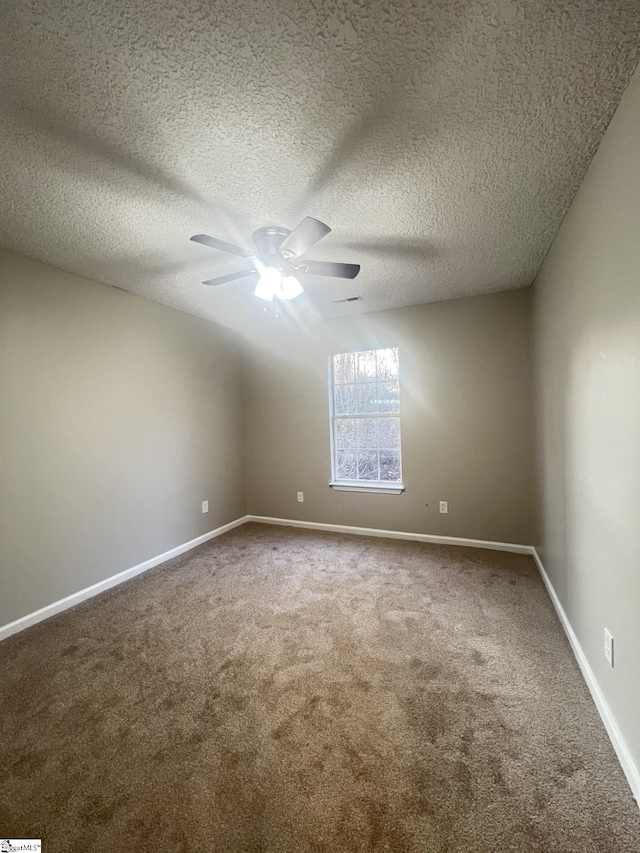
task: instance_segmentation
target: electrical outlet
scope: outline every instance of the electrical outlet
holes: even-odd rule
[[[614,663],[614,639],[612,635],[606,627],[604,630],[604,651],[605,657],[613,669]]]
[[[302,491],[298,491],[297,494],[297,501],[300,502],[304,502],[304,495]]]
[[[440,501],[439,504],[439,512],[442,514],[448,514],[448,501]]]
[[[202,501],[202,513],[208,513],[209,509],[208,505],[208,501]]]

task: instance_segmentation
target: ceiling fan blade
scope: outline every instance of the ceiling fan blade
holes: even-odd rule
[[[360,264],[305,260],[294,267],[302,272],[314,275],[329,276],[338,278],[353,279],[357,276],[360,270]]]
[[[305,217],[299,224],[285,239],[280,246],[280,253],[285,258],[296,258],[303,254],[331,231],[330,227],[316,219],[309,217]]]
[[[210,247],[222,251],[237,255],[244,258],[247,258],[253,256],[251,252],[241,247],[204,234],[199,234],[191,237],[190,240]]]
[[[242,270],[201,282],[205,285],[216,286],[226,284],[234,281],[257,273],[258,271],[254,269],[247,270]]]

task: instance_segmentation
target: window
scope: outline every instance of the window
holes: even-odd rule
[[[398,348],[388,348],[366,351],[335,354],[330,359],[330,394],[332,465],[332,487],[337,488],[360,488],[399,492],[403,490],[402,485]]]

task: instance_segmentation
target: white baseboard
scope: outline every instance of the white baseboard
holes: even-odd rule
[[[261,523],[343,533],[357,535],[399,539],[436,544],[456,545],[525,554],[531,554],[531,546],[473,539],[397,531],[306,521],[248,515],[245,520]]]
[[[535,548],[531,547],[531,552],[572,649],[581,671],[617,756],[637,804],[640,808],[640,771],[634,761],[582,648]]]
[[[112,576],[40,609],[0,628],[0,642],[8,637],[78,604],[85,600],[136,576],[164,562],[182,554],[246,522],[250,518],[245,516],[224,525],[137,565]]]

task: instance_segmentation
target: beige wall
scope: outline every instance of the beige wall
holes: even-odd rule
[[[2,455],[0,502],[1,537],[0,626],[170,549],[245,514],[241,356],[238,336],[212,324],[2,250],[0,254],[0,447]],[[209,499],[209,514],[201,514],[201,500]]]
[[[539,495],[537,543],[544,565],[636,763],[640,768],[640,74],[636,72],[559,232],[534,286],[535,370]],[[615,637],[615,667],[612,671],[603,655],[603,631],[606,625]]]
[[[431,304],[339,320],[315,327],[311,335],[280,339],[278,347],[248,347],[245,359],[245,397],[247,452],[248,509],[251,514],[518,543],[531,542],[531,497],[532,457],[530,359],[530,291],[519,291]],[[398,345],[400,351],[403,467],[406,492],[399,496],[336,492],[329,488],[330,470],[327,359],[329,352]],[[438,513],[438,500],[449,500],[449,516]],[[295,501],[298,490],[304,491],[305,503]]]

